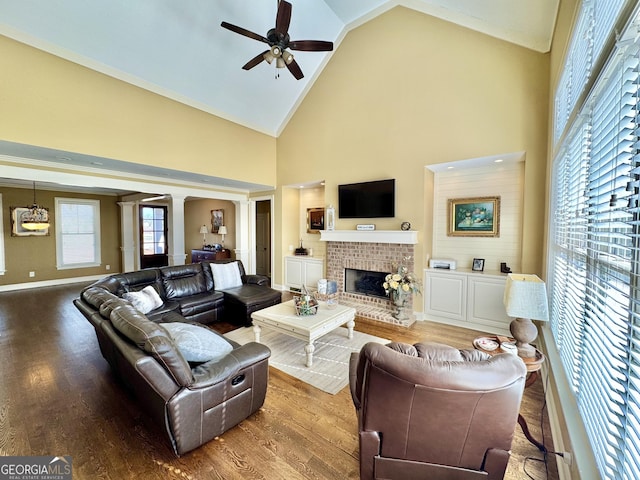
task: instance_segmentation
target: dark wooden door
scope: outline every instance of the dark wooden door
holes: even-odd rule
[[[164,266],[168,265],[167,224],[167,207],[163,206],[154,206],[142,205],[139,210],[140,216],[140,246],[141,268],[146,268]]]

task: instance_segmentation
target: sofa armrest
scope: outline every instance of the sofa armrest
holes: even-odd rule
[[[251,284],[269,286],[269,279],[267,276],[254,274],[248,274],[244,276],[244,283],[249,284]]]
[[[204,363],[192,369],[195,380],[188,388],[192,389],[205,388],[227,380],[240,371],[269,358],[271,354],[270,348],[255,342],[250,342],[235,349],[222,359]]]

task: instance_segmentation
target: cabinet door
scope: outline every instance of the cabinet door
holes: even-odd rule
[[[444,274],[429,272],[426,276],[424,297],[426,314],[462,321],[466,321],[466,309],[467,283],[465,275],[460,275]]]
[[[304,278],[303,264],[301,260],[291,257],[285,257],[285,285],[289,287],[297,288],[301,288]]]
[[[306,266],[305,279],[305,284],[308,288],[312,290],[316,290],[318,282],[321,278],[324,278],[324,263],[317,261],[305,261]]]
[[[468,287],[469,291],[468,300],[468,321],[494,327],[498,327],[504,329],[508,329],[511,318],[507,316],[503,301],[506,280],[498,278],[484,278],[481,276],[469,276],[468,281]]]

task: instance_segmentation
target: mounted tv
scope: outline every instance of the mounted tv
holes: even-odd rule
[[[338,185],[339,202],[338,207],[338,218],[389,218],[395,216],[395,179]]]

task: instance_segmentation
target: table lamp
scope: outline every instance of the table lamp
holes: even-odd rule
[[[222,236],[222,240],[221,245],[222,243],[222,247],[224,250],[224,238],[227,233],[227,231],[226,226],[222,225],[220,226],[219,227],[218,234]]]
[[[208,232],[206,225],[202,225],[200,228],[199,233],[203,234],[203,249],[206,244],[206,235]]]
[[[516,317],[510,324],[510,330],[513,337],[516,341],[519,356],[525,358],[536,358],[536,349],[529,344],[537,337],[538,331],[532,320],[548,321],[548,307],[545,283],[537,275],[527,274],[516,274],[510,273],[507,278],[504,296],[504,303],[507,315],[511,317]]]

